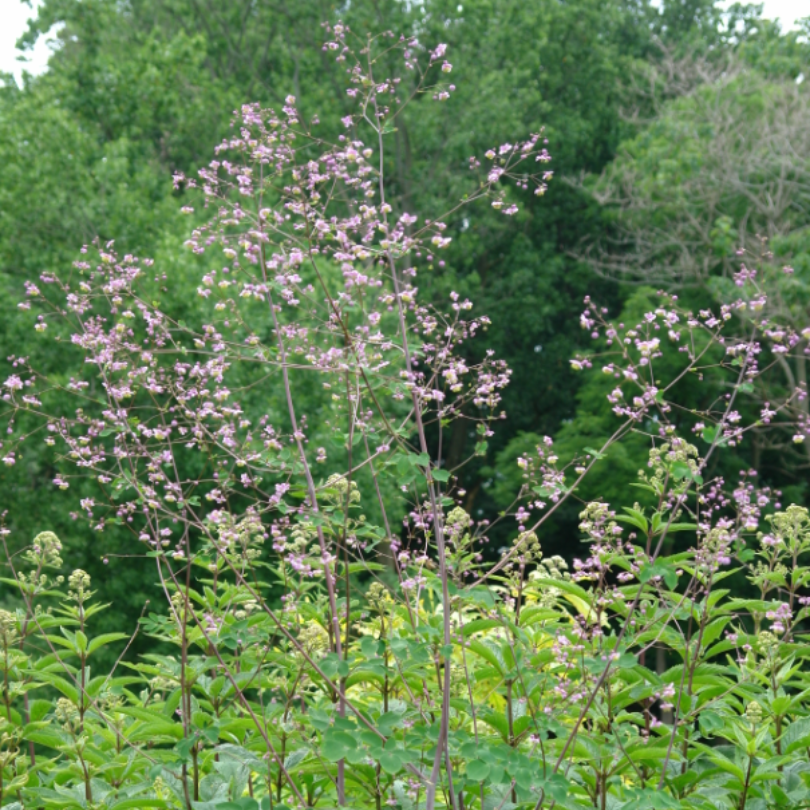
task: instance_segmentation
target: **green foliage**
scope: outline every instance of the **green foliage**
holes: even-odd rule
[[[436,575],[420,564],[408,566],[402,586],[390,590],[378,583],[346,593],[338,626],[345,643],[340,657],[331,650],[324,589],[301,578],[288,562],[260,563],[252,537],[208,566],[216,548],[202,549],[192,587],[165,560],[159,564],[170,602],[141,621],[141,631],[167,648],[167,654],[148,653],[109,672],[97,672],[93,663],[107,646],[120,651],[128,633],[99,634],[93,629],[106,606],[96,600],[89,575],[76,569],[66,580],[51,573],[62,566],[60,541],[51,532],[40,536],[3,582],[18,589],[24,607],[0,613],[0,807],[223,809],[295,806],[423,807],[429,780],[439,774],[438,806],[584,807],[687,808],[800,805],[807,800],[808,673],[797,594],[809,581],[810,520],[805,509],[791,507],[768,518],[767,534],[749,532],[750,542],[736,547],[734,568],[718,573],[706,554],[719,535],[696,551],[669,556],[642,550],[677,529],[675,512],[628,509],[622,519],[639,534],[631,556],[609,543],[598,553],[606,569],[638,572],[613,586],[600,576],[569,575],[562,560],[545,560],[532,544],[514,546],[533,560],[533,568],[507,567],[502,587],[453,589],[453,644],[442,646]],[[446,761],[436,772],[433,762],[439,728],[436,708],[446,699],[451,705]],[[615,516],[601,504],[592,504],[582,514],[581,530],[593,541]],[[739,599],[718,584],[736,570],[747,574],[757,598]],[[668,652],[668,668],[655,672],[643,665],[651,643]],[[280,584],[286,591],[287,609],[273,612],[262,596]],[[345,800],[334,792],[339,769],[345,775]],[[462,511],[448,516],[448,526],[470,522]],[[462,565],[461,545],[452,564]]]
[[[601,171],[630,131],[620,109],[636,99],[627,84],[646,63],[659,61],[658,38],[671,47],[725,50],[739,47],[745,59],[769,76],[795,75],[805,53],[803,42],[758,22],[749,8],[734,10],[746,27],[736,34],[719,26],[718,8],[707,2],[665,2],[659,10],[645,2],[578,0],[572,3],[477,0],[462,5],[444,0],[419,4],[357,2],[339,8],[313,0],[291,4],[140,0],[134,2],[45,0],[25,43],[60,23],[59,44],[46,75],[0,90],[0,292],[6,301],[18,298],[24,281],[37,281],[41,272],[67,268],[83,242],[114,239],[121,252],[151,253],[166,279],[162,304],[174,318],[193,320],[198,269],[178,247],[186,223],[179,214],[185,195],[171,191],[170,174],[177,169],[192,174],[228,129],[228,114],[246,99],[278,105],[293,91],[303,111],[336,121],[346,101],[333,80],[333,60],[321,50],[320,22],[342,16],[359,32],[387,27],[450,43],[460,87],[448,104],[436,106],[428,95],[417,98],[392,136],[388,195],[397,209],[436,213],[438,200],[460,198],[468,178],[467,158],[512,136],[545,125],[558,176]],[[509,487],[494,492],[487,484],[497,456],[497,481],[512,475],[505,461],[519,444],[518,435],[564,432],[563,451],[575,453],[605,434],[606,424],[594,411],[603,391],[579,394],[580,380],[567,363],[582,340],[574,318],[586,290],[620,309],[626,293],[594,276],[571,252],[605,228],[603,212],[583,190],[559,183],[553,195],[535,199],[513,220],[485,210],[451,224],[454,246],[422,281],[426,295],[440,297],[455,289],[493,317],[485,342],[514,368],[513,384],[503,402],[511,420],[485,441],[457,421],[443,443],[449,468],[471,458],[460,474],[476,515],[493,517]],[[110,526],[103,539],[79,531],[72,517],[81,498],[98,494],[90,484],[51,494],[50,483],[65,467],[61,460],[29,452],[25,465],[0,470],[13,547],[45,527],[56,527],[75,560],[93,575],[102,596],[133,619],[157,593],[140,561],[129,558],[126,536]],[[43,350],[18,312],[8,311],[0,325],[3,354],[29,356],[43,369],[68,370],[73,358],[66,343]],[[617,475],[603,493],[611,495],[634,474],[641,448],[622,445],[609,450]],[[283,415],[281,390],[271,384],[255,388],[254,408]],[[331,402],[315,386],[301,388],[307,412],[324,414]],[[324,429],[314,439],[338,459],[342,451]],[[469,344],[471,362],[483,354],[484,343]],[[112,628],[117,618],[107,612],[98,619]],[[568,543],[569,528],[563,526],[560,543]]]
[[[590,472],[577,484],[576,495],[580,501],[603,501],[607,503],[621,503],[646,469],[650,450],[657,442],[655,422],[651,420],[638,431],[614,440],[620,425],[608,396],[618,383],[614,373],[606,373],[602,367],[581,373],[585,378],[577,393],[577,407],[574,417],[564,423],[554,436],[554,451],[560,461],[560,466],[574,472],[573,480],[578,479],[587,466]],[[498,455],[494,467],[490,470],[492,495],[501,508],[506,508],[522,485],[524,474],[517,461],[522,457],[533,456],[543,437],[535,433],[524,433],[511,440]],[[708,367],[700,379],[692,372],[682,378],[672,392],[679,402],[679,421],[682,430],[698,421],[698,414],[708,407],[714,394],[711,371]],[[575,505],[569,505],[562,509],[552,525],[544,528],[544,545],[556,553],[565,553],[570,546],[570,537],[577,518]],[[612,322],[613,326],[641,322],[645,313],[657,309],[659,298],[653,290],[641,287],[632,291],[619,315]],[[670,341],[663,343],[660,357],[655,360],[655,380],[659,382],[678,378],[688,364],[678,346]],[[740,459],[723,457],[722,472],[729,475],[736,475],[743,464]],[[606,363],[613,355],[602,339],[597,343],[602,361]],[[719,359],[714,349],[706,361],[707,367]],[[635,495],[642,503],[650,499],[642,491]]]
[[[18,295],[24,280],[36,281],[43,269],[66,268],[84,241],[115,239],[121,253],[150,251],[160,266],[171,267],[169,312],[185,319],[195,285],[183,273],[176,246],[184,227],[176,213],[185,200],[172,195],[170,176],[176,169],[192,175],[228,129],[228,115],[247,100],[278,106],[291,91],[307,116],[318,113],[332,134],[345,105],[343,91],[335,84],[333,58],[323,52],[319,24],[342,15],[358,33],[388,27],[450,44],[460,87],[446,105],[435,105],[429,95],[417,97],[392,136],[389,198],[398,209],[435,214],[438,199],[456,199],[466,190],[468,158],[519,133],[545,126],[558,175],[602,170],[625,132],[620,113],[625,93],[622,83],[638,60],[654,55],[653,36],[679,41],[690,33],[715,42],[716,12],[707,4],[664,3],[661,14],[646,2],[578,0],[572,4],[477,0],[463,5],[439,0],[425,4],[359,2],[338,9],[314,0],[289,4],[140,0],[122,5],[111,0],[46,0],[23,44],[59,24],[57,49],[44,76],[28,79],[22,91],[8,85],[0,101],[0,278],[4,295]],[[455,288],[494,318],[486,340],[514,367],[514,386],[504,402],[512,420],[489,442],[488,453],[501,448],[517,431],[553,432],[570,413],[578,381],[567,365],[580,337],[571,325],[586,289],[606,300],[615,295],[611,287],[595,285],[588,268],[568,255],[583,239],[602,227],[598,210],[579,190],[559,184],[553,200],[539,197],[514,221],[479,210],[471,227],[461,220],[452,223],[454,244],[444,263],[422,282],[428,295],[442,296]],[[38,530],[24,493],[54,476],[41,464],[8,480],[14,526],[26,535]],[[1,326],[4,354],[37,355],[26,329],[10,313]],[[448,445],[451,466],[474,452],[476,439],[459,428]],[[484,496],[477,462],[464,469],[469,491]],[[69,509],[59,504],[42,525],[60,525]],[[88,555],[81,563],[100,576],[99,555]],[[69,367],[69,359],[52,349],[53,367]],[[484,347],[472,344],[470,360],[480,356]],[[155,256],[156,243],[168,247]]]
[[[431,220],[469,187],[469,156],[544,124],[561,171],[600,170],[625,132],[618,110],[637,60],[650,56],[654,37],[710,49],[730,46],[712,3],[355,3],[345,10],[352,26],[368,27],[379,13],[425,42],[448,42],[467,83],[446,104],[420,92],[402,116],[368,123],[378,139],[381,205],[369,233],[346,218],[340,197],[300,203],[301,166],[312,172],[312,190],[327,180],[358,190],[369,170],[337,144],[316,160],[289,167],[279,138],[301,136],[258,107],[244,109],[239,202],[212,192],[219,219],[214,224],[231,267],[179,252],[180,206],[188,201],[164,182],[170,169],[190,173],[226,129],[219,110],[239,104],[246,88],[278,105],[292,87],[307,118],[317,111],[335,118],[346,108],[322,73],[328,57],[312,35],[318,2],[298,4],[284,15],[266,4],[46,0],[37,26],[65,22],[52,72],[2,96],[2,290],[10,299],[25,281],[54,284],[58,294],[28,287],[29,300],[4,322],[2,338],[11,347],[3,487],[14,511],[2,530],[8,596],[0,614],[0,807],[175,808],[178,810],[315,808],[739,808],[806,805],[810,708],[805,631],[810,520],[805,508],[774,504],[774,493],[744,480],[729,493],[722,479],[742,464],[729,450],[749,434],[761,436],[761,402],[738,403],[757,384],[779,393],[777,435],[792,427],[795,386],[759,375],[757,352],[718,331],[728,321],[768,340],[802,347],[805,234],[790,207],[784,242],[774,248],[797,254],[799,271],[774,280],[772,255],[765,257],[776,313],[756,305],[761,291],[748,275],[735,295],[710,261],[712,290],[725,309],[693,316],[644,289],[620,295],[622,317],[610,323],[590,301],[580,323],[608,361],[578,387],[578,414],[562,428],[556,448],[539,435],[570,411],[577,370],[574,329],[561,327],[587,286],[594,290],[584,264],[569,255],[582,236],[596,232],[602,215],[581,189],[569,185],[552,200],[542,194],[513,219],[495,209],[448,224],[454,239],[442,262],[422,256],[442,239],[444,221],[409,243],[404,231],[390,237],[387,214],[418,210]],[[717,167],[706,159],[712,123],[687,117],[716,99],[745,116],[765,118],[771,104],[802,97],[765,79],[748,88],[735,79],[667,103],[667,113],[634,141],[612,171],[639,171],[639,188],[655,205],[645,214],[661,233],[693,210],[688,188]],[[438,308],[412,306],[417,291],[398,272],[419,266],[423,297],[476,297],[500,325],[486,345],[516,364],[514,441],[491,440],[501,365],[470,368],[485,348],[466,337],[488,322],[447,320]],[[468,487],[492,478],[491,494],[518,523],[494,565],[484,555],[486,524],[461,507]],[[571,567],[530,527],[576,502],[581,543]],[[709,218],[710,257],[720,265],[738,233],[741,208]],[[361,293],[347,284],[331,251],[337,232],[357,252],[347,272],[378,274]],[[370,76],[406,47],[376,49],[362,75],[366,103],[386,94]],[[120,238],[116,247],[96,241],[98,263],[69,265],[77,235]],[[42,314],[79,313],[77,333],[54,318],[47,343],[30,338]],[[68,449],[27,451],[42,416]],[[748,57],[785,73],[795,41]],[[284,157],[252,187],[261,155]],[[186,244],[200,252],[207,232],[193,211],[194,237]],[[382,324],[386,332],[354,340],[354,328]],[[124,254],[154,247],[154,265]],[[75,527],[86,523],[102,539],[96,547]],[[102,583],[97,559],[107,553],[111,572]],[[63,554],[82,566],[62,576]],[[655,243],[654,255],[669,258],[673,245]],[[341,167],[315,180],[321,162]],[[304,243],[308,265],[291,259]]]

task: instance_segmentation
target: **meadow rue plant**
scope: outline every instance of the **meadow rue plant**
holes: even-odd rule
[[[129,658],[130,634],[93,634],[93,619],[102,609],[83,570],[60,577],[62,543],[44,531],[23,555],[8,554],[4,583],[18,591],[16,607],[1,612],[0,807],[181,808],[188,810],[396,806],[405,810],[549,808],[759,808],[810,802],[810,707],[803,628],[808,609],[810,519],[805,508],[783,504],[749,469],[729,483],[716,475],[713,458],[757,432],[804,430],[802,385],[753,412],[742,405],[771,361],[775,316],[747,302],[690,313],[670,294],[635,324],[615,323],[590,299],[580,320],[596,347],[571,362],[611,376],[616,431],[604,446],[561,462],[549,437],[519,463],[525,484],[500,520],[513,523],[512,544],[496,552],[488,547],[488,524],[470,515],[455,470],[444,465],[448,426],[458,419],[478,435],[481,455],[498,421],[509,369],[477,340],[489,321],[456,292],[445,302],[420,300],[418,278],[438,265],[456,209],[483,199],[512,216],[523,192],[545,193],[550,159],[541,133],[470,158],[470,192],[443,217],[429,221],[386,202],[387,140],[410,97],[427,92],[440,104],[452,91],[447,48],[389,34],[358,42],[344,25],[324,28],[355,107],[332,142],[287,99],[280,113],[248,104],[237,113],[231,134],[197,178],[175,177],[176,187],[198,194],[202,210],[186,246],[199,257],[199,324],[189,324],[160,309],[160,293],[172,270],[95,242],[67,272],[48,271],[26,292],[41,340],[70,340],[80,360],[67,380],[41,375],[25,357],[13,357],[3,388],[7,429],[2,449],[6,464],[19,463],[40,435],[75,467],[52,480],[59,491],[89,475],[98,494],[82,499],[76,522],[101,535],[112,525],[129,530],[134,548],[152,560],[166,603],[150,607],[137,629],[155,641],[155,653]],[[580,505],[581,548],[572,562],[543,555],[543,526],[610,447],[632,433],[649,441],[649,461],[626,505],[594,501]],[[709,369],[727,378],[726,392],[696,413],[678,407],[678,384]],[[804,350],[807,338],[788,323],[778,327],[783,355]],[[122,649],[112,672],[94,672],[98,651],[114,643]],[[657,375],[665,342],[681,362],[671,380]],[[18,427],[22,412],[45,428],[27,433]],[[379,74],[384,64],[398,64],[401,74]]]

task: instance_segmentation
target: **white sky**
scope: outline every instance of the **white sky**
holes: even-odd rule
[[[17,58],[20,54],[15,48],[15,43],[25,30],[27,21],[33,14],[38,0],[31,0],[32,9],[21,0],[0,0],[0,71],[11,72],[19,79],[24,68],[35,75],[45,69],[50,51],[45,37],[41,37],[33,52],[27,52],[27,63],[19,62]],[[764,15],[770,19],[778,18],[782,23],[784,29],[791,28],[801,16],[810,15],[810,7],[807,0],[764,0]]]
[[[41,73],[45,68],[50,50],[42,37],[33,52],[27,52],[28,64],[24,65],[16,60],[21,53],[15,49],[16,40],[26,31],[28,18],[33,16],[37,1],[32,2],[33,7],[29,7],[19,0],[0,0],[0,71],[14,73],[18,80],[24,68],[33,73]]]

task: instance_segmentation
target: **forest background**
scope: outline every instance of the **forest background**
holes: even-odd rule
[[[495,519],[521,489],[517,459],[550,434],[563,462],[602,444],[614,430],[608,381],[570,362],[591,339],[578,323],[585,294],[608,306],[610,316],[630,320],[648,309],[655,289],[669,290],[696,309],[727,301],[740,247],[755,252],[765,266],[793,268],[780,279],[775,301],[800,326],[810,322],[810,184],[810,22],[787,34],[761,17],[761,7],[737,4],[725,10],[709,0],[674,0],[654,6],[647,0],[427,0],[421,3],[362,0],[341,6],[317,0],[254,3],[250,0],[44,0],[21,45],[55,29],[58,42],[45,73],[18,84],[5,75],[0,96],[0,357],[25,356],[52,374],[75,366],[75,347],[37,340],[29,312],[17,308],[25,283],[70,264],[84,243],[114,238],[118,252],[153,256],[173,318],[193,320],[199,272],[195,257],[182,246],[193,223],[183,214],[184,192],[172,189],[173,173],[194,174],[227,132],[233,111],[249,100],[280,107],[291,93],[305,115],[337,122],[345,105],[329,55],[322,50],[322,21],[342,19],[356,32],[391,30],[449,44],[460,87],[444,105],[419,96],[397,126],[388,198],[397,209],[432,213],[439,200],[459,198],[470,159],[515,134],[545,128],[555,176],[551,189],[510,218],[484,206],[448,225],[453,244],[420,285],[429,298],[457,291],[493,322],[479,346],[469,344],[470,361],[490,347],[514,369],[503,407],[509,417],[486,443],[456,419],[441,462],[451,469],[470,458],[459,474],[467,510],[478,520]],[[89,572],[103,602],[115,602],[115,610],[99,616],[99,633],[117,626],[122,612],[134,623],[153,594],[151,569],[125,532],[109,525],[102,535],[82,518],[81,499],[93,497],[93,481],[74,478],[73,468],[33,441],[15,465],[0,466],[0,502],[13,551],[44,529],[57,532],[72,564]],[[577,515],[583,501],[625,497],[650,449],[639,438],[612,446],[577,495],[544,526],[541,542],[545,555],[578,555]],[[716,458],[726,478],[755,467],[763,484],[783,491],[786,502],[808,503],[810,458],[801,430],[795,435],[765,434]],[[299,393],[317,444],[332,440],[317,425],[328,417],[329,402],[315,389]],[[761,403],[804,378],[802,364],[764,377]],[[718,392],[686,381],[678,401],[695,413]],[[281,392],[269,378],[254,393],[263,414],[282,408]],[[491,529],[492,555],[515,531],[508,522]]]

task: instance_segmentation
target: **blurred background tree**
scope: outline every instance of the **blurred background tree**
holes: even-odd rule
[[[520,486],[513,461],[543,435],[558,435],[561,453],[572,457],[611,432],[605,381],[573,373],[569,360],[588,339],[577,323],[585,293],[628,318],[651,296],[635,282],[682,288],[704,307],[708,294],[720,300],[742,233],[769,235],[802,284],[810,280],[805,180],[808,167],[807,90],[795,80],[808,72],[808,30],[784,34],[753,6],[736,5],[724,12],[711,0],[571,0],[424,0],[361,0],[344,4],[310,0],[257,3],[247,0],[46,0],[19,45],[29,48],[46,31],[57,30],[58,43],[45,74],[0,87],[0,288],[7,305],[0,327],[1,356],[22,355],[69,374],[71,347],[42,356],[30,313],[15,309],[25,282],[74,260],[83,242],[115,239],[118,252],[152,256],[173,316],[193,318],[200,263],[181,247],[191,224],[180,212],[185,194],[172,190],[172,172],[194,173],[229,129],[231,113],[247,100],[278,107],[292,93],[306,117],[318,114],[326,135],[334,132],[345,103],[332,78],[340,67],[322,47],[322,22],[343,19],[358,36],[383,30],[416,35],[421,44],[446,43],[458,87],[442,105],[427,94],[417,98],[396,131],[388,195],[396,209],[435,215],[440,200],[457,199],[467,187],[469,157],[544,127],[556,177],[548,194],[528,201],[513,219],[481,207],[447,226],[454,244],[422,285],[427,297],[459,292],[492,318],[490,330],[469,352],[493,348],[515,371],[504,405],[508,415],[481,458],[472,455],[476,437],[459,427],[446,443],[448,466],[472,457],[462,476],[469,511],[478,519],[494,517]],[[106,532],[102,543],[71,517],[81,497],[92,497],[92,481],[61,491],[51,484],[60,467],[34,437],[21,463],[0,469],[0,496],[13,547],[23,547],[39,530],[54,529],[69,546],[65,557],[92,573],[101,593],[135,618],[149,595],[146,561],[116,557],[137,554],[127,536]],[[601,462],[611,474],[596,477],[582,496],[609,498],[633,479],[649,448],[636,439]],[[541,541],[549,553],[575,554],[573,507],[547,528]],[[766,468],[775,485],[799,484],[798,455],[775,455]],[[766,201],[788,165],[791,185],[778,212]],[[268,380],[256,393],[265,409],[279,394]],[[511,525],[493,529],[493,547],[515,531]],[[321,394],[311,392],[311,414],[324,413]],[[746,447],[728,465],[746,467]],[[802,287],[794,295],[807,306]]]

